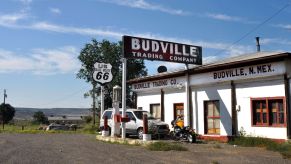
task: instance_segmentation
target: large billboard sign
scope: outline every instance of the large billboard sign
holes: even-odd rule
[[[172,62],[190,64],[202,65],[202,48],[198,46],[190,45],[186,44],[176,43],[165,41],[143,38],[131,36],[123,36],[123,40],[124,56],[126,58],[135,58],[151,60],[156,60]]]

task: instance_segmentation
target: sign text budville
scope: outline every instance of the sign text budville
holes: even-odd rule
[[[198,46],[183,44],[157,40],[142,38],[130,36],[123,36],[124,50],[124,57],[127,58],[136,58],[152,60],[158,60],[171,62],[191,64],[202,65],[202,48]]]

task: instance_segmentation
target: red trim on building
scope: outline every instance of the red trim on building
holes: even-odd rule
[[[227,136],[211,135],[199,135],[197,139],[208,141],[217,141],[221,142],[226,143],[235,137],[231,136]],[[277,143],[283,143],[287,141],[288,140],[282,139],[267,138]]]
[[[227,136],[213,135],[202,135],[198,137],[200,138],[199,139],[207,141],[216,141],[223,142],[227,142],[233,138],[232,136]]]

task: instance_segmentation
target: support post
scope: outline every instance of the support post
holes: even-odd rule
[[[188,64],[186,64],[185,69],[186,69],[185,82],[185,87],[186,101],[184,115],[184,126],[191,126],[190,123],[190,100],[189,100],[190,98],[189,93],[190,95],[189,84],[189,77],[188,68]]]
[[[231,81],[231,108],[232,124],[232,136],[237,136],[237,118],[236,103],[236,92],[235,85],[233,81]]]
[[[127,63],[127,59],[125,58],[123,58],[122,69],[122,118],[125,118],[126,116],[126,74],[127,68],[126,70]],[[122,122],[122,139],[125,139],[126,137],[126,126],[125,122]]]
[[[162,88],[161,90],[161,107],[160,105],[161,109],[161,121],[164,121],[164,92]]]
[[[284,82],[285,90],[286,106],[286,117],[287,123],[286,121],[287,127],[287,138],[290,139],[291,137],[291,118],[290,114],[291,112],[290,95],[291,94],[290,91],[290,80],[288,78],[287,74],[284,74]]]

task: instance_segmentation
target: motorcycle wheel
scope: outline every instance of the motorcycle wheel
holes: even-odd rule
[[[191,134],[188,134],[187,139],[188,142],[193,143],[195,142],[195,136]]]
[[[179,139],[176,134],[172,131],[170,133],[170,137],[171,139],[176,141],[179,140]]]

